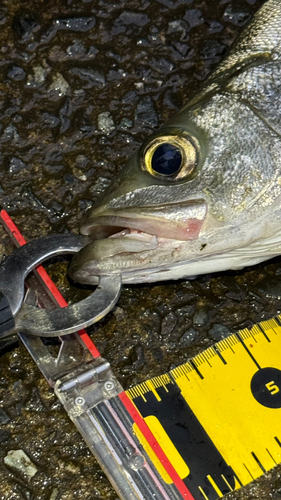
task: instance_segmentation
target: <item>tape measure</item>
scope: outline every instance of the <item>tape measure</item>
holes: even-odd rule
[[[103,359],[85,332],[69,336],[65,349],[62,367],[38,338],[20,334],[21,339],[46,378],[55,388],[56,394],[123,500],[215,500],[249,483],[281,462],[281,315],[271,320],[262,322],[249,329],[244,329],[209,348],[186,363],[165,374],[142,383],[124,392],[111,370],[109,363]],[[2,210],[0,217],[12,236],[21,244],[26,243],[6,213]],[[57,304],[64,305],[64,299],[60,297],[52,284],[52,292]],[[50,291],[45,277],[40,276]]]
[[[150,432],[145,436],[135,418],[134,432],[164,481],[170,485],[173,481],[155,450],[155,441],[158,443],[182,482],[183,490],[186,486],[194,500],[214,500],[249,483],[281,462],[281,316],[255,325],[251,330],[245,329],[221,341],[184,364],[163,375],[140,384],[126,391],[127,396],[137,409]]]

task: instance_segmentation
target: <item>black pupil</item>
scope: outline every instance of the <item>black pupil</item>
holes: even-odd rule
[[[181,165],[182,161],[182,156],[180,151],[177,147],[172,144],[168,143],[164,143],[159,145],[153,154],[152,159],[152,169],[156,172],[163,175],[169,176],[175,174],[179,169]]]

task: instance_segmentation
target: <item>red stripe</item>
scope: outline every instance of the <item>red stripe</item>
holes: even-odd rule
[[[145,438],[151,447],[170,477],[180,493],[184,499],[189,500],[194,500],[194,498],[178,474],[169,460],[158,442],[152,433],[147,425],[136,407],[126,394],[126,392],[119,393],[119,397],[129,413],[139,428]]]
[[[65,307],[68,305],[64,298],[59,291],[45,270],[42,265],[41,265],[36,268],[36,270],[39,276],[49,290],[51,295],[53,296],[57,304],[61,307]],[[23,246],[26,242],[26,241],[18,229],[5,210],[0,210],[0,216],[4,224],[7,228],[17,246]],[[84,329],[78,332],[79,336],[94,358],[100,357],[100,353]]]
[[[19,246],[26,244],[26,241],[17,228],[5,210],[1,210],[0,215],[4,223],[7,227],[8,228],[11,235],[12,239],[14,239],[14,242],[19,244]]]

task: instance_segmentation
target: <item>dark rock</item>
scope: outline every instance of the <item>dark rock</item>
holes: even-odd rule
[[[96,23],[96,19],[93,17],[73,17],[75,18],[70,18],[62,19],[54,21],[54,25],[57,26],[58,31],[59,30],[66,30],[78,32],[86,32],[90,30],[94,27]]]
[[[16,173],[25,168],[27,168],[27,164],[20,159],[21,158],[13,157],[10,162],[9,171],[11,173]]]
[[[209,331],[209,334],[212,339],[216,342],[217,342],[229,336],[231,333],[230,329],[226,326],[221,324],[215,323]]]
[[[14,17],[13,23],[13,27],[16,32],[22,39],[27,40],[32,34],[34,32],[40,29],[40,25],[34,13],[30,12],[24,12],[20,14],[19,14]]]
[[[20,81],[24,79],[26,75],[26,73],[24,69],[18,66],[14,65],[10,67],[7,73],[7,77],[11,79],[16,81]]]
[[[137,96],[137,92],[135,91],[129,91],[124,95],[122,99],[122,103],[126,105],[126,104],[130,104],[136,102]]]
[[[92,29],[96,25],[96,21],[95,17],[72,17],[74,18],[56,19],[53,24],[45,34],[41,37],[41,43],[47,43],[51,41],[53,37],[57,34],[58,31],[62,30],[78,32],[87,32]]]
[[[180,19],[181,20],[177,20],[171,21],[168,23],[168,28],[167,33],[168,35],[176,33],[180,33],[181,34],[180,38],[181,40],[185,39],[186,36],[189,29],[189,25],[187,22]]]
[[[198,335],[198,333],[193,328],[189,328],[181,337],[179,342],[181,347],[187,347],[191,345],[196,339]]]
[[[197,310],[193,317],[193,325],[197,327],[201,327],[206,325],[207,324],[209,319],[208,314],[206,310],[202,308],[201,308]]]
[[[209,25],[209,32],[212,33],[216,33],[221,32],[224,28],[223,24],[217,21],[211,20],[212,21],[208,21]]]
[[[59,118],[48,113],[43,113],[41,116],[42,121],[46,127],[53,128],[57,126],[60,122],[60,120]]]
[[[163,336],[164,337],[171,333],[173,333],[172,332],[176,326],[177,322],[177,317],[175,313],[171,312],[169,312],[163,319],[161,325],[161,333]]]
[[[190,9],[188,10],[187,10],[183,18],[184,20],[188,22],[189,28],[190,29],[202,24],[206,21],[205,20],[203,16],[201,11],[197,9]]]
[[[84,46],[79,40],[75,40],[75,41],[72,45],[67,48],[66,53],[67,51],[68,56],[73,57],[82,57],[85,55],[86,51],[85,47]]]
[[[228,5],[224,13],[224,20],[228,21],[233,24],[238,26],[242,26],[248,22],[251,17],[250,13],[238,6],[233,6],[235,5],[232,4]]]
[[[156,128],[158,125],[158,116],[156,112],[152,98],[149,96],[141,98],[139,102],[136,109],[134,118],[136,126],[140,127],[147,126],[151,128]]]
[[[200,55],[202,59],[217,59],[215,58],[220,57],[223,55],[227,48],[223,43],[216,40],[207,40],[203,46],[200,52]]]
[[[84,169],[87,165],[89,161],[89,157],[88,159],[84,154],[80,154],[76,157],[75,162],[75,164],[80,168]]]
[[[61,173],[64,168],[65,168],[63,164],[61,164],[53,165],[47,164],[44,166],[44,170],[49,173],[52,174],[56,174]]]
[[[0,429],[0,443],[3,443],[8,441],[11,437],[11,431],[9,430]]]
[[[92,69],[80,68],[72,68],[71,70],[70,68],[70,73],[76,76],[78,76],[81,80],[86,81],[88,85],[87,86],[86,88],[90,88],[96,85],[100,86],[104,86],[105,84],[105,78],[103,73],[97,70]]]
[[[0,407],[0,425],[3,424],[5,424],[9,422],[10,420],[10,418],[2,407]]]
[[[115,23],[116,26],[121,25],[127,26],[132,24],[140,27],[144,26],[148,23],[150,19],[149,18],[146,14],[142,13],[125,10],[119,16],[116,20]]]

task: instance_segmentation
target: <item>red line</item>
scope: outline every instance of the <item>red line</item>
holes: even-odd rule
[[[19,243],[20,246],[26,244],[26,241],[17,228],[5,210],[1,210],[0,215],[3,221],[8,228],[11,233],[12,237],[13,238],[15,242]]]
[[[181,479],[159,444],[135,406],[131,401],[125,392],[121,392],[119,397],[125,407],[138,426],[143,435],[150,445],[167,472],[180,493],[187,500],[194,500],[194,498],[184,483]],[[38,273],[59,305],[63,307],[67,306],[67,303],[43,267],[39,265],[36,269]],[[21,246],[27,243],[5,210],[0,210],[0,216],[14,239],[20,246]],[[94,357],[99,357],[100,353],[84,329],[77,333],[79,333],[81,339]]]
[[[139,428],[143,435],[150,445],[175,485],[185,500],[195,500],[194,498],[176,471],[166,455],[158,442],[145,422],[143,418],[136,407],[126,394],[126,392],[119,393],[119,397],[125,407]]]
[[[41,265],[36,268],[38,274],[49,290],[51,295],[54,297],[57,303],[61,307],[65,307],[68,305],[64,298],[59,291],[45,270],[42,265]],[[26,241],[8,214],[5,210],[0,210],[0,216],[5,225],[8,229],[12,236],[12,239],[21,246],[26,245]],[[84,329],[78,332],[77,332],[87,348],[91,353],[94,358],[100,357],[100,353]]]

